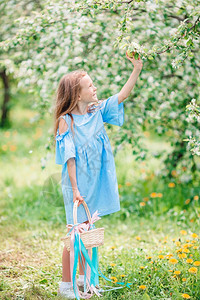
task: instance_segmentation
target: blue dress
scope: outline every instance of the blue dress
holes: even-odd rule
[[[62,190],[66,215],[67,224],[74,224],[73,217],[73,193],[71,184],[68,173],[67,164],[67,160],[72,157],[75,157],[77,185],[81,196],[85,196],[84,199],[90,211],[91,216],[97,209],[100,216],[111,214],[120,210],[120,205],[116,172],[114,159],[110,142],[104,126],[104,122],[118,126],[122,126],[124,122],[124,108],[123,101],[118,105],[118,93],[101,102],[97,111],[92,112],[81,115],[72,114],[75,124],[74,129],[75,134],[74,138],[71,129],[71,117],[67,114],[63,116],[68,126],[67,131],[59,135],[59,127],[56,136],[56,156],[55,158],[56,164],[62,164]],[[82,204],[77,208],[77,222],[80,223],[87,221],[88,217]]]

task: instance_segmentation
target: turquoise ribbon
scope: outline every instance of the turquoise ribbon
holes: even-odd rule
[[[76,277],[78,262],[78,257],[80,257],[80,261],[83,267],[82,259],[81,255],[81,251],[85,259],[84,282],[84,291],[86,291],[86,277],[87,266],[88,264],[91,269],[91,273],[90,278],[91,279],[87,278],[90,283],[90,285],[99,286],[99,276],[100,276],[106,280],[112,282],[112,280],[106,277],[101,271],[99,267],[98,252],[98,247],[93,247],[92,250],[92,259],[90,259],[88,252],[88,251],[85,247],[80,237],[80,234],[76,231],[75,230],[74,239],[74,255],[73,278],[73,288],[76,299],[80,300],[78,289],[76,282]],[[106,291],[114,290],[126,287],[130,288],[133,283],[116,282],[116,284],[124,286],[120,287],[105,286],[110,288],[110,289]],[[95,227],[94,223],[90,228],[91,229],[95,228]],[[70,231],[69,231],[67,235],[69,235],[73,228],[73,226]],[[107,290],[103,290],[101,291],[105,291]],[[79,224],[74,225],[75,226]]]
[[[98,271],[99,267],[98,260],[98,247],[93,247],[92,250],[92,265],[93,265],[96,272],[91,271],[90,285],[93,284],[95,286],[99,286],[99,276]]]
[[[80,256],[80,260],[82,261],[81,256],[81,251],[86,261],[90,267],[91,269],[91,274],[95,274],[93,281],[96,282],[96,278],[98,277],[98,270],[95,269],[95,265],[93,265],[96,258],[94,258],[94,261],[92,260],[90,260],[90,258],[86,249],[81,239],[80,240],[81,247],[79,249],[79,235],[76,231],[75,233],[74,244],[74,257],[73,276],[73,288],[76,299],[80,300],[79,293],[78,295],[78,290],[76,282],[76,277],[78,261],[78,257]],[[93,256],[95,257],[95,255]],[[86,277],[86,274],[85,275]]]
[[[76,282],[76,277],[78,261],[79,251],[79,245],[78,240],[79,238],[77,233],[75,232],[74,249],[74,258],[73,275],[73,288],[75,295],[78,300],[80,300],[78,292],[78,290]]]

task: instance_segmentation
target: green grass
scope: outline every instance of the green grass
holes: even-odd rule
[[[99,248],[99,255],[100,269],[107,278],[115,277],[118,282],[132,282],[131,288],[125,287],[115,291],[105,292],[102,299],[132,299],[136,300],[155,299],[183,299],[182,294],[186,293],[193,299],[200,299],[200,267],[196,266],[198,272],[194,275],[188,271],[193,265],[194,261],[200,261],[200,247],[199,238],[192,238],[191,233],[199,234],[200,216],[198,182],[191,184],[185,184],[179,181],[180,173],[169,181],[158,176],[155,171],[159,170],[161,164],[160,160],[153,159],[141,163],[134,160],[129,147],[118,153],[115,158],[121,206],[121,211],[104,217],[96,223],[96,227],[105,227],[105,244]],[[0,146],[1,159],[0,164],[0,195],[1,199],[0,206],[1,213],[0,220],[1,279],[0,284],[1,299],[58,299],[57,294],[58,284],[62,276],[62,255],[63,245],[60,239],[66,234],[65,213],[60,183],[61,177],[61,166],[55,165],[53,152],[47,163],[47,167],[42,170],[40,160],[45,154],[45,145],[47,141],[47,132],[51,126],[51,121],[46,117],[43,122],[28,124],[28,118],[36,115],[26,109],[16,108],[15,113],[11,114],[12,122],[12,128],[1,131],[2,136]],[[156,151],[162,145],[163,149],[171,150],[164,138],[152,139],[151,135],[146,141],[150,151]],[[180,258],[177,251],[181,248],[186,250],[186,258]],[[100,284],[118,286],[116,282],[110,283],[100,277]],[[168,254],[179,261],[174,265],[169,263]],[[175,269],[182,272],[173,278]],[[193,258],[192,264],[186,262],[188,258]],[[174,187],[168,187],[169,182],[174,182]],[[146,286],[145,290],[140,289],[141,284]],[[187,235],[181,234],[181,230],[185,230]],[[191,245],[183,247],[186,243]],[[158,257],[163,254],[163,258]],[[186,281],[181,280],[186,277]]]

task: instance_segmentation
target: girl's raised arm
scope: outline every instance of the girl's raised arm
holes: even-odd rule
[[[142,69],[143,65],[142,60],[141,60],[139,55],[139,58],[136,60],[133,55],[133,58],[131,58],[127,55],[127,51],[126,53],[126,57],[133,63],[134,67],[134,69],[130,76],[128,80],[121,90],[118,95],[118,104],[120,104],[122,102],[130,95],[131,91],[133,88]]]

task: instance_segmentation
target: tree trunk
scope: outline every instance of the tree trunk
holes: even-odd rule
[[[8,105],[10,98],[9,83],[9,79],[6,73],[6,69],[3,69],[0,73],[1,78],[2,78],[4,89],[4,97],[2,106],[1,115],[1,121],[0,126],[3,127],[5,126],[7,120],[8,114]]]

